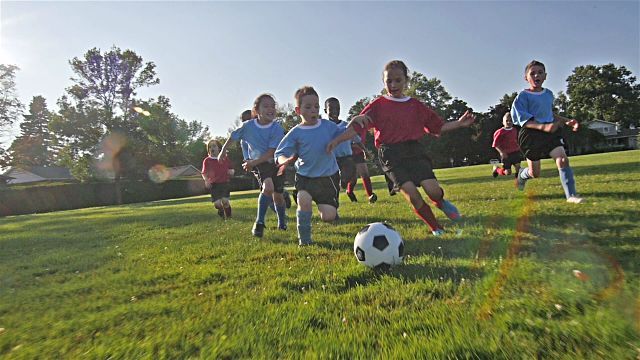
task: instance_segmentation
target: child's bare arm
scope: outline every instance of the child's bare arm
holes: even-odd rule
[[[441,129],[441,133],[464,127],[468,127],[472,125],[475,121],[475,117],[471,111],[472,110],[467,110],[457,121],[453,121],[447,122],[443,125]]]
[[[579,129],[579,125],[578,121],[574,119],[570,119],[554,113],[554,117],[555,121],[559,121],[565,125],[571,127],[574,132],[578,130]]]
[[[347,128],[345,132],[335,138],[330,142],[327,144],[326,151],[327,153],[331,153],[335,148],[336,146],[342,142],[353,138],[357,134],[354,128],[350,124]]]
[[[552,133],[556,131],[561,126],[561,122],[557,121],[554,121],[550,123],[539,123],[533,118],[530,119],[522,126],[531,129],[547,132]]]
[[[257,159],[249,160],[244,163],[243,164],[243,168],[248,171],[249,171],[254,167],[260,164],[268,161],[274,157],[275,150],[274,148],[270,148],[264,153],[263,153],[261,157]]]
[[[220,150],[219,157],[221,159],[222,159],[226,158],[227,154],[226,155],[228,145],[233,141],[235,141],[230,138],[232,137],[229,137]]]

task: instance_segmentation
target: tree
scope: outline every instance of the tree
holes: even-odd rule
[[[439,113],[442,117],[445,108],[451,103],[452,97],[445,89],[440,80],[436,78],[428,78],[423,74],[414,71],[410,76],[410,77],[405,94],[412,97],[416,98]]]
[[[47,166],[52,164],[53,157],[51,143],[51,138],[48,127],[51,117],[51,115],[47,107],[45,98],[41,96],[34,96],[29,106],[29,114],[23,114],[24,120],[20,125],[21,133],[13,142],[9,150],[12,165],[37,166]]]
[[[7,130],[5,129],[18,120],[22,113],[23,105],[20,101],[17,96],[15,80],[15,72],[20,69],[14,65],[10,65],[0,64],[0,134]]]
[[[599,119],[612,122],[619,122],[625,127],[631,124],[640,125],[640,85],[636,81],[636,77],[624,66],[618,67],[611,63],[603,66],[588,65],[576,67],[567,79],[567,94],[570,100],[567,113],[580,120],[590,120]]]

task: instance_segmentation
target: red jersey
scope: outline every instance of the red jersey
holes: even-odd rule
[[[374,128],[374,142],[376,147],[379,148],[381,144],[392,144],[414,140],[419,140],[426,133],[439,136],[444,122],[437,113],[416,99],[408,97],[403,99],[396,99],[385,96],[381,96],[370,103],[362,110],[361,114],[367,114],[373,121],[367,125],[367,128]],[[356,124],[354,128],[359,133],[362,128]]]
[[[512,128],[507,129],[503,127],[495,131],[493,137],[493,141],[492,148],[499,148],[503,153],[509,154],[515,152],[520,151],[517,138],[518,138],[518,130],[512,127]]]
[[[232,168],[232,165],[228,158],[221,161],[216,158],[208,157],[203,160],[202,169],[201,173],[205,176],[208,182],[213,184],[218,183],[224,183],[229,181],[229,177],[228,170]]]

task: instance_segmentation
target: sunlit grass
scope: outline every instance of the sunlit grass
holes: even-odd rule
[[[400,196],[388,197],[382,178],[373,179],[379,202],[368,204],[360,187],[358,204],[341,197],[340,224],[324,224],[315,215],[312,232],[316,246],[298,249],[295,230],[295,208],[289,209],[290,231],[275,231],[275,217],[270,213],[264,239],[258,240],[249,235],[255,215],[256,192],[233,193],[234,219],[225,222],[218,218],[207,197],[201,197],[4,218],[0,220],[0,329],[0,357],[7,358],[331,358],[593,358],[632,359],[640,355],[640,266],[640,211],[640,151],[572,157],[578,189],[588,202],[580,205],[566,204],[553,163],[544,161],[543,178],[528,182],[525,193],[515,192],[511,178],[492,179],[490,165],[435,171],[450,198],[466,217],[457,225],[437,214],[447,228],[447,235],[434,239]],[[376,221],[389,221],[405,238],[407,256],[404,264],[385,273],[376,273],[358,264],[351,249],[354,236],[364,224]]]

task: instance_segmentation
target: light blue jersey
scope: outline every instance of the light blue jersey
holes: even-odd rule
[[[246,160],[250,159],[248,153],[248,145],[244,140],[240,140],[240,144],[243,156],[243,159]]]
[[[260,125],[257,119],[253,119],[242,123],[240,127],[232,132],[230,138],[235,141],[244,140],[247,145],[247,153],[248,159],[259,159],[264,153],[270,149],[275,149],[284,136],[284,130],[280,124],[274,121],[266,125]]]
[[[300,124],[291,129],[282,140],[275,151],[275,158],[282,155],[289,157],[297,154],[298,158],[295,164],[296,172],[302,176],[311,177],[319,177],[330,176],[338,172],[338,167],[334,153],[328,154],[326,151],[326,145],[337,136],[344,132],[344,129],[340,129],[336,124],[329,120],[319,119],[317,124],[309,126]]]
[[[334,154],[337,158],[340,157],[351,156],[352,152],[351,143],[354,142],[360,143],[360,137],[356,134],[351,141],[345,141],[337,145],[334,150]],[[346,131],[347,127],[348,127],[348,123],[344,121],[340,121],[337,123],[334,122],[342,132]]]
[[[539,123],[550,123],[554,121],[553,108],[554,97],[552,92],[546,88],[539,92],[533,92],[528,90],[524,90],[519,93],[515,99],[512,106],[511,113],[512,118],[515,125],[523,126],[526,122],[532,118]]]

